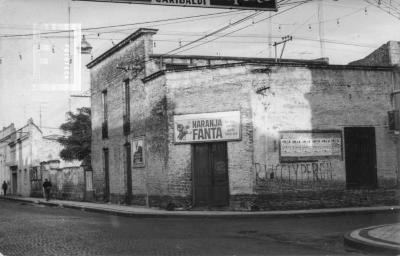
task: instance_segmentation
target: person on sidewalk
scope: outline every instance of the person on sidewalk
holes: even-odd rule
[[[4,192],[4,196],[6,196],[6,194],[8,186],[6,182],[7,181],[3,181],[2,188]]]
[[[44,184],[43,182],[43,187],[46,200],[47,201],[51,200],[50,199],[50,194],[52,185],[50,181],[47,179],[46,178]]]

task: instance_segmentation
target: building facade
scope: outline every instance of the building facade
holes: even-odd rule
[[[281,60],[278,64],[269,59],[261,59],[196,56],[170,56],[153,54],[152,36],[157,30],[140,29],[87,65],[91,68],[92,110],[92,164],[96,199],[122,203],[167,207],[218,207],[253,210],[290,209],[398,204],[397,189],[399,178],[399,128],[389,123],[388,112],[397,113],[396,93],[399,89],[399,69],[391,65],[329,65],[326,60]]]
[[[13,124],[3,129],[0,134],[0,177],[9,184],[8,193],[12,195],[29,196],[42,196],[42,184],[44,179],[47,178],[54,184],[53,193],[56,198],[83,200],[85,193],[85,173],[84,168],[80,166],[80,161],[68,162],[61,160],[59,154],[63,147],[56,139],[61,135],[44,135],[42,130],[34,123],[32,119],[29,119],[26,125],[16,130]]]
[[[8,169],[7,162],[10,157],[9,154],[10,154],[9,147],[8,145],[10,141],[11,135],[15,133],[15,129],[14,124],[11,124],[7,127],[3,127],[3,128],[0,132],[0,182],[2,183],[5,181],[8,185],[9,189],[11,186],[11,178],[10,173]]]
[[[16,195],[27,196],[31,196],[32,186],[31,181],[37,179],[38,175],[40,172],[40,162],[50,159],[57,158],[61,148],[61,146],[57,141],[44,138],[41,129],[34,123],[32,119],[29,119],[26,125],[16,130],[12,124],[9,129],[9,131],[3,140],[3,150],[5,151],[6,159],[4,168],[2,170],[2,175],[9,177],[9,182],[11,186],[9,188],[10,194]]]

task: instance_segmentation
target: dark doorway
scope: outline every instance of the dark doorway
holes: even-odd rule
[[[106,202],[110,201],[110,190],[109,173],[109,150],[107,149],[103,149],[104,165],[105,184],[104,191],[104,201],[106,201]]]
[[[345,150],[346,172],[346,184],[347,188],[373,188],[377,187],[376,151],[375,135],[375,131],[374,127],[344,127]]]
[[[17,166],[12,166],[11,169],[12,175],[12,179],[11,183],[12,182],[11,186],[12,188],[12,192],[10,192],[14,195],[16,195],[18,190],[18,186],[17,183],[18,185],[17,172]]]
[[[131,204],[132,198],[132,181],[131,154],[131,145],[128,143],[125,144],[126,163],[126,185],[127,189],[126,194],[126,204]]]
[[[229,205],[229,183],[227,163],[227,146],[226,142],[218,142],[220,143],[215,143],[193,144],[192,149],[193,179],[193,184],[194,206],[199,207],[223,207]]]

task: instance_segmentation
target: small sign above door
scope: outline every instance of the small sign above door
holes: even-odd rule
[[[241,140],[240,127],[241,127],[240,116],[240,111],[231,111],[229,112],[225,112],[203,113],[199,114],[177,115],[174,116],[174,142],[178,144],[185,143],[195,143],[217,141],[222,141]]]

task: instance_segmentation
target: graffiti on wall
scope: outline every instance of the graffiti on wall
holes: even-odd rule
[[[271,164],[269,165],[261,163],[255,163],[254,166],[256,173],[256,182],[270,180],[272,181],[277,180],[293,181],[294,182],[307,181],[312,182],[329,181],[333,180],[333,170],[331,161],[320,161],[316,162],[305,162],[285,163]]]

